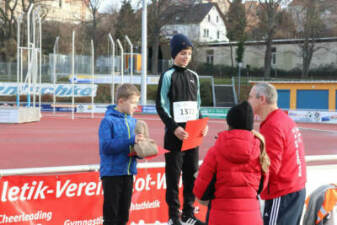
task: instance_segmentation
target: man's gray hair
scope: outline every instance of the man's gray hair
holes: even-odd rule
[[[255,88],[256,96],[254,97],[258,98],[262,96],[265,96],[267,104],[277,104],[278,95],[275,87],[272,85],[268,83],[264,82],[265,83],[257,83],[255,86]]]

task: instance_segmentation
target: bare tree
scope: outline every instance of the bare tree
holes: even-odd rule
[[[246,12],[245,7],[241,0],[234,0],[230,5],[228,12],[226,16],[226,21],[225,19],[227,29],[228,31],[228,38],[232,41],[238,41],[240,42],[240,46],[243,47],[246,39],[246,35],[245,32],[247,24]],[[233,53],[233,49],[231,44],[230,46],[231,50],[231,62],[233,68],[234,66]],[[240,55],[238,59],[242,61],[243,55],[243,51],[240,50]]]
[[[271,71],[272,53],[272,42],[276,33],[278,27],[280,23],[282,15],[282,7],[288,4],[291,0],[259,0],[260,5],[259,12],[260,24],[260,28],[264,35],[263,34],[266,44],[266,48],[264,62],[264,78],[270,78]]]
[[[97,27],[99,16],[99,15],[98,11],[103,1],[104,0],[85,0],[85,2],[87,6],[90,11],[92,18],[92,22],[91,20],[92,25],[91,34],[91,39],[93,40],[94,46],[94,52],[95,58],[98,56],[96,55],[97,49]]]
[[[114,36],[122,41],[126,40],[125,39],[125,35],[127,35],[130,39],[132,43],[136,43],[136,45],[140,44],[141,32],[141,14],[134,11],[131,5],[130,0],[123,0],[121,8],[118,14],[117,21],[114,27],[116,31]]]
[[[16,39],[17,17],[20,13],[21,14],[27,13],[31,5],[34,3],[36,5],[33,7],[41,7],[41,17],[44,18],[47,14],[47,10],[43,3],[52,0],[6,0],[4,1],[0,1],[0,56],[0,60],[7,61],[10,57],[15,58],[15,51],[11,51],[14,49],[8,49],[16,45]]]
[[[303,42],[304,43],[300,44],[302,60],[302,78],[307,78],[309,74],[310,66],[314,53],[320,49],[316,44],[317,38],[322,37],[320,36],[325,34],[323,32],[325,26],[321,18],[321,14],[324,10],[324,5],[320,4],[320,2],[313,0],[305,0],[302,5],[301,9],[293,13],[295,19],[298,27],[299,37],[303,38]]]

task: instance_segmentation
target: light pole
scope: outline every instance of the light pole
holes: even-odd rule
[[[120,49],[121,55],[121,70],[120,68],[121,74],[121,84],[125,83],[124,82],[124,61],[123,63],[124,57],[123,59],[124,55],[124,50],[122,45],[119,39],[117,39],[117,43]]]
[[[132,85],[133,81],[133,45],[128,36],[126,35],[125,34],[125,38],[128,43],[130,47],[130,60],[129,64],[130,74],[130,82]]]
[[[238,80],[239,78],[238,83],[238,102],[240,102],[240,93],[241,79],[241,68],[243,64],[241,63],[243,62],[239,62],[238,65]]]
[[[112,38],[111,34],[109,32],[109,39],[111,43],[112,49],[112,61],[111,78],[112,79],[111,82],[111,104],[114,104],[114,84],[115,68],[115,64],[114,66],[115,61],[114,56],[115,58],[115,43],[113,39]]]
[[[142,68],[141,87],[141,105],[146,105],[147,99],[147,89],[146,85],[147,73],[147,0],[143,0],[142,22]]]
[[[59,36],[57,36],[54,44],[53,51],[53,114],[55,114],[56,108],[55,109],[56,105],[56,82],[57,78],[56,73],[56,56],[57,58],[56,54],[56,50],[58,46]]]
[[[20,105],[20,91],[21,86],[20,77],[20,59],[21,61],[20,54],[20,31],[22,20],[22,15],[20,15],[17,19],[17,91],[16,102],[16,106],[19,107]]]
[[[76,33],[74,30],[72,33],[72,63],[71,67],[72,75],[72,120],[74,120],[74,105],[75,101],[74,97],[75,93],[75,37]]]
[[[91,62],[91,74],[92,72],[91,81],[91,91],[92,89],[91,96],[91,118],[94,118],[94,83],[95,75],[94,77],[95,71],[95,62],[94,57],[95,59],[94,48],[94,43],[92,39],[91,41],[91,57],[92,55]]]

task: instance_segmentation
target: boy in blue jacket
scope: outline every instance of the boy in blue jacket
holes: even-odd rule
[[[122,84],[117,91],[117,105],[112,105],[108,106],[105,116],[100,123],[99,132],[100,175],[102,182],[104,194],[103,213],[103,225],[126,225],[129,219],[129,210],[131,202],[133,183],[133,175],[137,175],[136,160],[136,156],[130,156],[132,147],[144,138],[142,134],[135,135],[134,131],[136,123],[136,119],[131,116],[136,111],[140,96],[138,89],[133,84]]]

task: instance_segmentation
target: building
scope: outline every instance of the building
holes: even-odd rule
[[[89,9],[85,0],[59,0],[57,1],[47,1],[44,3],[45,7],[48,11],[46,18],[46,20],[51,21],[78,23],[82,21],[87,21],[92,19],[91,13]]]
[[[225,15],[227,13],[231,3],[230,2],[229,0],[202,0],[202,3],[214,3],[218,5],[221,12]]]
[[[91,13],[87,5],[86,1],[80,0],[52,0],[54,1],[45,0],[35,4],[35,8],[41,6],[41,14],[44,18],[45,21],[51,21],[73,23],[79,23],[82,21],[86,21],[91,20]],[[15,16],[21,15],[25,12],[27,12],[29,4],[28,5],[28,0],[25,0],[24,5],[22,1],[17,1],[17,5],[15,9]],[[4,4],[1,1],[0,4]]]
[[[301,44],[303,44],[303,39],[284,39],[280,40],[273,40],[273,46],[272,67],[276,69],[288,71],[295,69],[301,69],[302,65]],[[215,65],[226,65],[231,66],[233,60],[235,63],[237,42],[226,42],[224,43],[209,43],[199,47],[198,55],[194,58],[203,63],[211,63]],[[314,53],[310,68],[315,68],[329,66],[337,67],[337,37],[333,38],[323,38],[315,40],[316,44],[315,45],[317,50]],[[248,65],[252,68],[263,68],[264,64],[265,46],[265,41],[247,41],[245,44],[245,49],[243,63],[244,66]],[[208,60],[212,57],[212,61]]]
[[[223,14],[226,14],[228,11],[230,4],[230,0],[172,0],[175,4],[179,5],[186,4],[190,4],[192,3],[197,4],[208,3],[212,3],[217,4],[220,10]]]
[[[201,43],[218,42],[228,42],[227,34],[227,30],[225,24],[224,17],[219,8],[216,4],[210,3],[203,4],[196,4],[189,7],[183,10],[179,10],[179,6],[171,8],[175,12],[168,24],[163,27],[161,31],[163,36],[169,39],[176,33],[182,33],[189,37],[192,41]]]
[[[278,106],[283,109],[300,110],[304,110],[315,111],[319,110],[328,111],[336,111],[337,101],[337,81],[267,81],[276,87],[278,94]],[[258,83],[257,81],[253,81],[250,83]],[[315,116],[315,113],[312,113],[312,116]],[[335,122],[337,119],[335,116]]]

